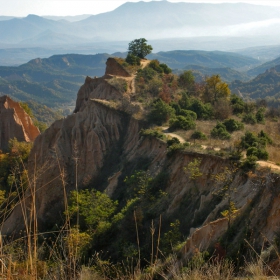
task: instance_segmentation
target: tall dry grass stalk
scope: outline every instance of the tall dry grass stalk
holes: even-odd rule
[[[59,176],[37,189],[36,183],[38,179],[46,170],[37,170],[36,155],[34,161],[34,172],[32,178],[29,177],[22,161],[13,170],[13,177],[19,179],[12,182],[18,196],[12,198],[12,190],[8,195],[7,202],[3,211],[1,211],[0,217],[4,222],[16,206],[19,207],[22,213],[24,229],[18,236],[10,240],[4,237],[0,234],[0,279],[26,279],[30,280],[45,279],[66,279],[73,280],[80,279],[78,265],[79,260],[78,247],[79,241],[71,242],[72,235],[77,233],[79,239],[79,232],[72,232],[70,221],[71,218],[68,209],[67,193],[66,189],[65,172],[61,166],[57,155],[57,163],[59,171]],[[58,231],[46,232],[38,232],[38,227],[36,201],[36,194],[40,188],[46,187],[55,180],[60,178],[63,194],[65,218],[65,223]],[[45,234],[49,236],[52,234],[57,237],[50,245],[47,241],[43,241],[39,247],[38,238],[44,239]],[[48,250],[49,256],[44,261],[40,260],[40,253]],[[24,173],[26,177],[25,182],[23,177],[18,175]],[[77,160],[76,162],[76,177],[77,175]],[[76,190],[78,185],[76,180]]]

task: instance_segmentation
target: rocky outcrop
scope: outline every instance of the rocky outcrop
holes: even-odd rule
[[[196,252],[201,252],[206,250],[215,242],[227,231],[228,227],[228,221],[226,218],[222,218],[209,223],[200,228],[195,230],[190,236],[187,240],[182,250],[182,252],[185,258],[187,258],[191,256]]]
[[[123,97],[122,95],[116,88],[109,84],[105,78],[94,78],[86,77],[84,85],[82,85],[78,92],[76,103],[76,106],[74,112],[75,113],[84,109],[88,101],[91,99],[111,100],[120,101]]]
[[[15,138],[19,141],[33,142],[40,133],[37,127],[33,123],[31,119],[27,113],[23,109],[19,104],[7,96],[2,96],[0,99],[0,149],[5,150],[8,148],[8,143],[10,139]]]
[[[115,58],[108,58],[106,65],[105,76],[107,75],[111,75],[125,77],[131,77],[131,74],[123,67],[117,62]]]

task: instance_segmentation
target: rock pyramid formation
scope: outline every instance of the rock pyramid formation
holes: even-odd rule
[[[8,143],[10,139],[15,138],[19,141],[33,142],[40,133],[38,128],[34,125],[30,117],[24,110],[19,103],[14,101],[9,97],[5,95],[0,97],[0,149],[5,151],[8,147]]]

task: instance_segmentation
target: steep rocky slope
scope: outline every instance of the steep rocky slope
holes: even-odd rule
[[[33,125],[34,124],[29,116],[19,104],[7,96],[2,96],[0,99],[0,149],[5,151],[8,147],[8,143],[10,139],[15,138],[19,141],[33,142],[40,133],[37,127]]]
[[[216,156],[188,151],[181,152],[177,151],[171,155],[167,153],[167,144],[160,139],[141,136],[140,130],[147,125],[144,121],[137,120],[130,114],[114,107],[111,103],[122,102],[123,98],[129,100],[127,94],[122,94],[108,82],[108,77],[98,78],[93,79],[88,77],[78,93],[75,113],[62,120],[57,121],[41,135],[36,140],[29,159],[29,177],[37,180],[33,182],[36,189],[36,211],[40,230],[49,229],[62,223],[64,216],[64,202],[67,194],[76,188],[95,188],[103,191],[115,199],[124,200],[123,195],[127,186],[123,182],[125,177],[144,164],[150,175],[154,177],[163,173],[167,175],[166,184],[162,185],[162,191],[167,194],[164,199],[155,202],[149,214],[150,219],[158,223],[159,215],[162,215],[163,225],[163,230],[167,228],[167,223],[171,220],[180,219],[182,232],[189,237],[182,250],[183,255],[188,256],[197,249],[205,250],[219,240],[230,243],[228,250],[234,251],[244,243],[244,239],[255,239],[255,246],[261,246],[263,240],[262,233],[269,241],[273,240],[280,224],[279,187],[279,176],[265,169],[261,169],[256,173],[245,174],[242,170],[236,170],[235,166],[229,160]],[[14,233],[23,228],[21,208],[19,204],[4,224],[2,230],[3,235]],[[231,217],[230,231],[228,217],[222,218],[221,212],[230,208],[228,196],[236,208]],[[198,163],[199,176],[194,177],[191,165],[196,159]],[[33,194],[27,191],[25,201],[29,204]],[[107,74],[120,76],[119,71],[115,72],[111,69],[107,69]],[[224,174],[222,182],[215,180],[215,175]]]

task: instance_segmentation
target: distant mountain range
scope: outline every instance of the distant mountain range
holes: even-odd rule
[[[162,52],[148,55],[147,58],[152,59],[157,59],[162,62],[168,64],[169,67],[174,68],[184,68],[188,65],[195,65],[204,67],[215,68],[229,67],[233,69],[240,70],[244,71],[253,67],[260,64],[260,61],[253,58],[235,53],[230,52],[214,51],[204,51],[192,50],[188,51],[178,50],[174,50],[176,51]]]
[[[88,55],[55,55],[47,59],[42,59],[38,58],[20,66],[16,67],[0,67],[0,95],[8,94],[14,99],[24,101],[33,100],[51,107],[61,106],[64,102],[68,104],[74,101],[79,88],[83,83],[87,75],[94,76],[102,76],[104,73],[106,60],[109,56],[108,54]]]
[[[279,100],[277,104],[273,104],[278,106],[280,99],[280,65],[278,65],[264,72],[265,73],[260,74],[252,80],[245,82],[239,81],[235,81],[230,84],[230,88],[232,92],[237,94],[246,99],[247,98],[257,99],[257,98],[270,100],[277,99]]]
[[[5,44],[25,46],[48,46],[50,41],[53,45],[83,44],[109,40],[111,41],[130,40],[140,37],[152,39],[183,37],[216,36],[237,36],[241,37],[256,36],[275,36],[279,35],[280,17],[280,8],[276,7],[260,6],[241,3],[233,4],[177,3],[171,3],[167,1],[153,1],[149,2],[139,2],[133,3],[127,2],[113,11],[92,16],[86,15],[70,18],[61,18],[49,16],[47,18],[34,15],[30,15],[24,18],[14,18],[10,19],[2,17],[0,21],[0,43]],[[72,23],[68,20],[74,20]]]

